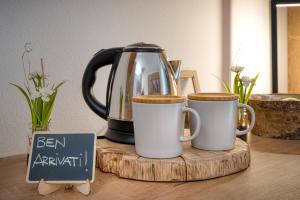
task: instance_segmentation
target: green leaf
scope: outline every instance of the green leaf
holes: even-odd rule
[[[249,100],[250,96],[252,92],[252,90],[258,78],[259,74],[259,72],[253,79],[253,80],[250,85],[249,89],[245,98],[245,104],[247,104]]]
[[[36,89],[37,89],[38,85],[35,79],[36,78],[32,78],[32,81]]]
[[[35,127],[37,123],[37,117],[36,112],[34,107],[36,103],[34,99],[32,100],[31,100],[33,108],[32,106],[32,125]]]
[[[238,102],[243,103],[244,103],[244,87],[241,79],[239,79],[239,91],[240,101]]]
[[[234,80],[234,92],[235,94],[239,94],[239,84],[240,76],[239,78],[240,74],[238,73],[236,73]]]
[[[43,119],[42,122],[43,127],[49,122],[50,118],[53,108],[57,93],[56,90],[51,96],[50,94],[49,101],[44,103]]]
[[[31,114],[32,120],[32,125],[34,125],[35,126],[37,122],[37,118],[35,109],[34,104],[35,106],[35,99],[31,99],[32,110]],[[28,86],[26,86],[26,87],[28,94],[30,94],[31,96],[31,94],[30,90]]]
[[[45,87],[44,80],[43,81],[43,76],[41,74],[37,73],[36,80],[37,78],[38,87],[40,88]]]
[[[53,94],[49,96],[49,100],[48,102],[44,102],[43,114],[43,118],[41,123],[43,127],[46,126],[50,119],[54,105],[54,104],[59,87],[60,87],[67,81],[64,81],[60,82],[57,86],[56,84],[55,88],[53,84],[52,89],[54,90]]]
[[[66,82],[67,81],[64,81],[60,82],[55,88],[54,86],[54,90],[56,90]]]
[[[220,80],[222,79],[217,76],[213,74],[212,75],[216,78],[221,82],[222,82],[223,87],[224,87],[227,93],[231,93],[230,85],[223,80]]]
[[[41,122],[40,113],[39,115],[38,108],[38,99],[41,99],[39,98],[41,97],[37,98],[33,100],[32,99],[33,105],[33,111],[35,118],[35,126],[39,126]]]
[[[243,102],[245,105],[246,100],[245,102],[245,98],[247,93],[247,87],[245,87],[245,90],[243,94]]]
[[[10,84],[12,85],[19,89],[19,90],[24,96],[26,100],[29,107],[32,119],[32,121],[34,121],[33,114],[33,110],[31,101],[29,95],[29,93],[28,93],[21,87],[15,84],[11,83]]]
[[[227,93],[231,93],[230,85],[227,83],[223,81],[223,85],[226,90]]]
[[[43,118],[43,101],[41,97],[37,98],[37,107],[36,112],[39,118],[39,124],[42,122]]]

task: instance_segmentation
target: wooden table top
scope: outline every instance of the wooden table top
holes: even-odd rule
[[[62,189],[54,193],[47,196],[42,196],[38,194],[35,184],[27,184],[25,181],[26,167],[26,159],[25,155],[14,156],[0,159],[0,199],[21,199],[25,200],[38,199],[66,199],[64,200],[97,199],[104,200],[123,199],[127,200],[132,199],[148,199],[152,200],[165,199],[232,199],[281,199],[300,199],[300,140],[285,140],[269,139],[251,135],[249,140],[251,151],[251,163],[249,168],[242,172],[219,178],[203,181],[187,182],[167,183],[147,182],[122,179],[113,174],[100,172],[96,169],[96,179],[92,186],[92,191],[90,195],[86,197],[77,192]]]

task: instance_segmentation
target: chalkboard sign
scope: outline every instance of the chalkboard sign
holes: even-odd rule
[[[41,132],[36,132],[33,136],[33,141],[30,154],[26,178],[28,183],[36,183],[42,180],[52,183],[82,183],[87,181],[87,178],[90,182],[94,182],[95,166],[95,157],[96,135],[93,133],[63,133]]]

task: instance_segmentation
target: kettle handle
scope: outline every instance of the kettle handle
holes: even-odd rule
[[[107,95],[106,102],[106,106],[104,105],[96,99],[92,93],[92,88],[95,82],[96,78],[96,71],[100,68],[111,64],[113,65],[112,70],[115,70],[114,67],[117,63],[114,63],[119,60],[119,56],[123,49],[123,47],[119,47],[117,48],[103,49],[96,53],[92,59],[90,61],[87,66],[83,76],[82,83],[82,90],[83,96],[85,101],[92,110],[98,115],[102,118],[106,120],[108,115],[108,100],[108,96],[110,96],[109,91],[111,89],[112,77],[110,76],[114,75],[114,73],[110,73],[108,81],[107,90],[106,97]]]

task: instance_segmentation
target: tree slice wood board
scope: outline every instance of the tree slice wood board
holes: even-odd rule
[[[249,105],[254,109],[256,117],[255,125],[251,133],[260,136],[270,138],[284,139],[299,140],[300,138],[300,95],[294,94],[274,94],[272,95],[256,95],[249,101]]]
[[[97,142],[97,162],[97,167],[104,172],[113,173],[122,178],[126,178],[131,179],[147,181],[162,181],[167,182],[204,180],[223,176],[235,173],[246,169],[250,164],[250,152],[248,144],[237,137],[235,144],[235,149],[224,151],[206,151],[197,149],[192,147],[190,142],[186,142],[183,144],[184,148],[183,154],[179,157],[167,159],[151,159],[142,157],[136,154],[134,145],[131,145],[115,143],[106,139],[99,139]]]

